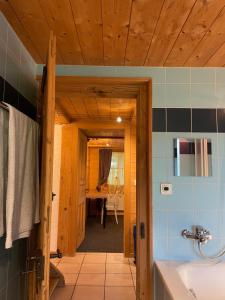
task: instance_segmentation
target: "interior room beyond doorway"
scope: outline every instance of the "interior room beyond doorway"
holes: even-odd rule
[[[109,131],[108,134],[111,135],[116,134],[116,138],[110,137],[100,137],[88,138],[87,148],[86,199],[86,231],[84,240],[76,251],[81,252],[98,252],[119,253],[123,253],[124,217],[124,137],[124,133],[121,129],[120,131]],[[96,187],[98,186],[99,176],[99,165],[101,157],[101,153],[110,152],[110,167],[108,171],[108,177],[105,184],[103,186],[103,192],[107,192],[107,201],[106,206],[107,214],[105,224],[103,224],[103,208],[102,204],[101,193],[96,192]],[[88,198],[90,194],[94,194],[94,198]]]
[[[56,156],[60,154],[61,162],[55,157],[54,162],[61,171],[53,170],[57,178],[53,182],[54,188],[57,190],[55,200],[53,201],[51,245],[55,245],[53,251],[59,250],[65,255],[74,255],[76,251],[107,252],[124,252],[126,256],[130,257],[134,256],[133,227],[136,221],[136,99],[98,98],[84,97],[57,98],[56,105],[56,121],[55,132],[61,140],[57,146],[57,136],[55,136],[55,148]],[[107,183],[109,188],[117,186],[120,191],[120,197],[116,211],[116,216],[114,210],[106,205],[107,211],[106,228],[102,231],[102,206],[96,209],[96,201],[90,201],[87,192],[95,191],[98,184],[99,170],[99,149],[112,149],[112,165]],[[77,204],[76,208],[83,202],[83,208],[76,213],[67,200],[71,197]],[[78,186],[76,192],[69,190],[73,183],[69,182],[73,176],[77,176]],[[113,164],[119,164],[121,174],[114,175]],[[79,223],[74,224],[74,231],[71,231],[71,220],[80,218]],[[81,137],[86,145],[80,150],[81,145],[80,141]],[[75,165],[79,165],[77,174],[73,174]],[[87,167],[81,167],[81,162],[83,158]],[[91,243],[86,243],[90,232],[91,236]],[[112,247],[108,249],[103,247],[109,245],[111,241]],[[101,238],[100,233],[104,234],[108,239]],[[121,122],[117,122],[117,117],[121,117]],[[75,156],[69,151],[77,152]],[[68,179],[68,170],[69,166],[70,177]],[[87,229],[92,228],[92,233]],[[71,166],[74,158],[74,166]],[[98,244],[98,239],[102,241]]]

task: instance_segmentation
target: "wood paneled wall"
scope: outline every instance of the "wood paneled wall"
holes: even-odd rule
[[[130,160],[130,209],[130,238],[131,242],[130,251],[130,256],[133,255],[133,251],[134,247],[133,242],[133,225],[136,224],[136,122],[134,119],[131,123],[130,134],[130,141],[131,139],[130,148],[131,153]]]
[[[75,251],[76,239],[76,217],[75,219],[76,211],[77,182],[77,168],[74,166],[77,166],[78,148],[78,128],[73,124],[63,125],[62,132],[62,138],[61,161],[61,173],[60,192],[59,211],[58,234],[58,247],[64,255],[73,255]]]
[[[133,233],[133,226],[136,222],[136,121],[132,120],[130,124],[126,127],[125,132],[125,185],[124,190],[125,196],[125,200],[124,211],[125,209],[124,219],[125,229],[124,234],[125,256],[132,257],[134,252]]]
[[[99,148],[89,147],[88,150],[87,169],[87,188],[90,190],[95,190],[98,182],[99,166]]]

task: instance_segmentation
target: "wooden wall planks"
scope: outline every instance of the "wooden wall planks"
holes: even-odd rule
[[[47,1],[41,0],[9,0],[0,2],[0,8],[38,64],[44,62],[48,41],[49,31],[53,30],[57,37],[57,64],[111,65],[160,66],[225,66],[224,56],[221,52],[225,43],[223,28],[224,28],[224,19],[222,10],[225,6],[224,0],[116,0],[51,0]]]

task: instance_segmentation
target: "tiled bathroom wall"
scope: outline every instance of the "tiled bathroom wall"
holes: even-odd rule
[[[37,87],[35,79],[36,73],[36,65],[27,51],[7,22],[3,15],[0,13],[0,101],[3,100],[11,104],[24,113],[33,118],[35,118],[35,112],[36,110],[34,104],[37,91]],[[14,242],[12,249],[4,249],[5,238],[3,236],[0,240],[0,300],[23,300],[27,299],[27,276],[25,272],[26,270],[27,246],[27,239],[22,239]]]
[[[191,225],[201,224],[212,232],[213,238],[205,248],[208,254],[218,251],[225,241],[225,129],[225,111],[225,72],[225,68],[162,68],[140,67],[106,67],[84,66],[71,66],[57,65],[57,75],[98,76],[121,77],[151,77],[153,85],[153,102],[154,126],[157,131],[153,132],[153,197],[154,219],[154,259],[174,259],[185,260],[198,258],[191,242],[183,239],[180,234],[182,229],[186,228],[190,229]],[[213,176],[208,178],[192,177],[174,177],[173,172],[173,139],[179,137],[202,137],[212,139]],[[161,196],[159,184],[164,182],[170,182],[173,186],[173,194],[169,196]],[[42,66],[38,66],[38,74],[42,73]]]
[[[37,66],[28,52],[11,27],[7,21],[2,13],[0,11],[0,77],[3,78],[21,94],[27,99],[32,102],[35,103],[37,92],[36,71]]]
[[[165,69],[163,82],[154,85],[154,90],[157,98],[153,97],[154,107],[165,108],[154,117],[158,117],[157,123],[166,118],[164,128],[157,125],[159,130],[153,133],[153,195],[154,217],[154,253],[155,259],[174,259],[185,260],[198,258],[192,243],[182,238],[181,233],[182,229],[191,229],[191,225],[202,225],[211,231],[213,238],[205,247],[206,254],[213,254],[218,251],[225,243],[225,136],[224,130],[225,118],[225,80],[225,70],[213,68],[175,68],[171,69]],[[178,137],[194,138],[209,138],[212,142],[212,177],[175,177],[173,162],[173,139]],[[161,196],[160,187],[161,182],[170,182],[173,186],[173,194],[169,196]],[[165,111],[166,116],[162,115]]]

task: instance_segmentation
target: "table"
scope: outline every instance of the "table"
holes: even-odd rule
[[[99,199],[99,198],[103,200],[103,228],[105,228],[106,222],[107,213],[106,204],[108,196],[108,193],[103,191],[97,192],[99,191],[94,190],[92,191],[90,191],[86,192],[86,198],[92,200]]]

